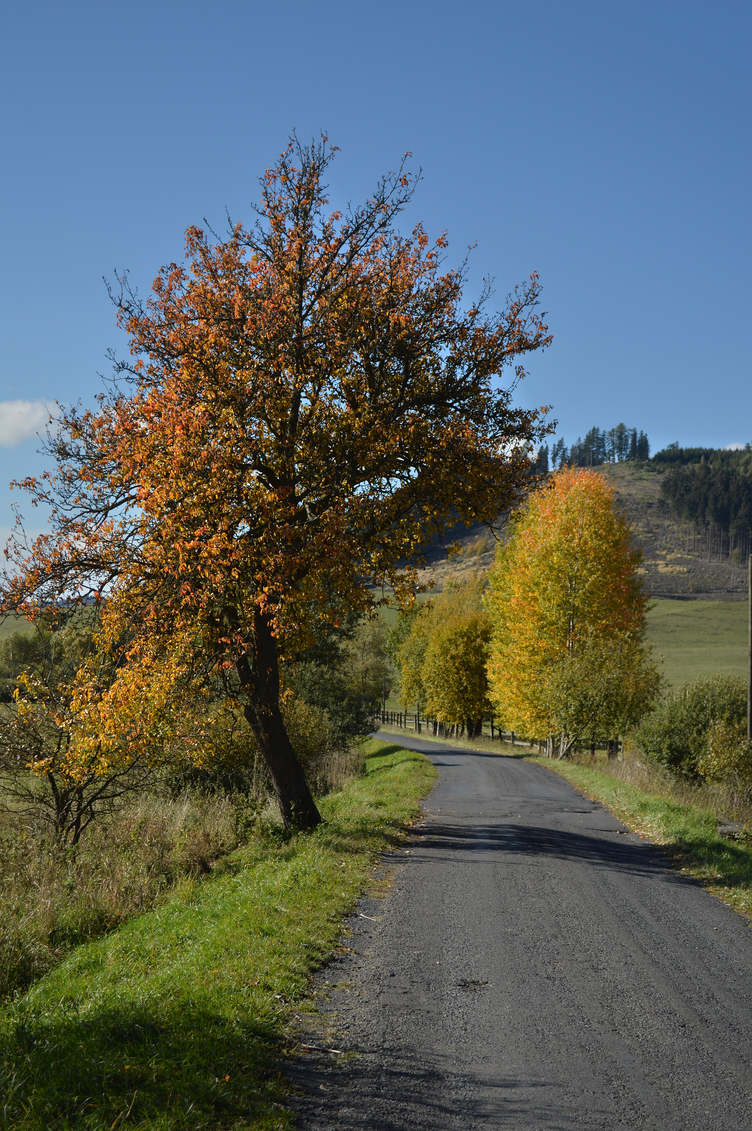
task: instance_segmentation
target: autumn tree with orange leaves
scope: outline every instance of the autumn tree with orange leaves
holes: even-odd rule
[[[551,476],[545,487],[533,493],[512,524],[509,539],[500,546],[490,580],[488,603],[493,627],[489,661],[489,678],[497,710],[508,727],[534,737],[557,741],[559,756],[564,758],[576,741],[611,739],[635,725],[654,702],[662,683],[645,638],[647,599],[640,577],[641,552],[634,546],[628,521],[616,506],[613,490],[602,475],[589,470],[566,468]]]
[[[523,377],[520,356],[549,344],[547,329],[535,311],[540,289],[536,275],[513,292],[501,314],[486,314],[490,291],[463,310],[464,269],[443,270],[444,236],[431,245],[420,225],[407,236],[398,235],[394,220],[414,193],[415,181],[405,168],[382,179],[365,205],[327,214],[326,172],[333,157],[326,140],[305,147],[295,138],[264,177],[254,225],[233,224],[225,240],[194,226],[186,234],[186,262],[162,268],[145,302],[121,279],[115,298],[119,322],[130,336],[131,360],[116,364],[114,379],[93,411],[62,409],[48,445],[58,469],[49,479],[22,483],[35,499],[53,505],[53,531],[25,550],[22,536],[11,545],[2,608],[32,614],[35,609],[96,599],[101,611],[100,646],[116,654],[116,679],[102,688],[89,670],[79,672],[71,755],[110,766],[131,756],[156,728],[172,738],[180,731],[183,706],[209,680],[237,698],[268,766],[286,825],[311,829],[321,820],[284,726],[280,705],[280,659],[305,640],[313,616],[335,617],[342,606],[367,615],[385,585],[406,601],[415,587],[414,573],[397,566],[459,515],[467,522],[489,521],[520,500],[529,465],[523,449],[547,431],[542,412],[513,407],[511,390],[495,386],[505,365]]]

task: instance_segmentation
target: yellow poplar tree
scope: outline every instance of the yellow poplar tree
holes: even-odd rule
[[[513,522],[509,539],[499,549],[491,575],[488,602],[493,627],[488,669],[493,698],[507,726],[532,736],[559,737],[561,757],[584,735],[611,737],[648,707],[660,688],[660,679],[644,641],[647,600],[639,574],[642,553],[634,546],[628,522],[616,507],[613,491],[603,476],[588,469],[565,468],[551,477],[545,487],[531,495],[526,507]],[[618,678],[604,680],[602,668],[607,663]]]
[[[486,667],[487,651],[491,628],[482,597],[486,577],[480,575],[460,583],[449,581],[444,592],[419,612],[399,654],[402,696],[404,704],[419,702],[430,716],[447,725],[465,725],[470,735],[479,731],[484,716],[491,713]]]

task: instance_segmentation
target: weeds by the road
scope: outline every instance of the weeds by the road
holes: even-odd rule
[[[89,827],[76,848],[58,843],[38,814],[0,804],[0,999],[24,988],[51,969],[75,946],[103,935],[135,915],[159,905],[183,879],[209,873],[219,861],[253,836],[257,822],[266,823],[266,806],[276,813],[264,775],[254,772],[254,788],[249,791],[213,792],[192,782],[154,781],[115,811],[102,815]],[[308,770],[317,794],[341,790],[349,780],[363,773],[360,749],[326,751]]]
[[[366,751],[366,774],[320,802],[326,823],[309,835],[287,837],[274,822],[261,822],[257,837],[221,861],[205,879],[185,878],[160,908],[128,921],[111,934],[80,947],[0,1016],[0,1127],[17,1131],[52,1131],[76,1127],[88,1131],[125,1127],[146,1131],[230,1127],[235,1131],[265,1131],[290,1127],[277,1065],[294,1008],[304,1008],[310,975],[333,949],[343,915],[363,888],[376,855],[398,842],[436,774],[425,758],[392,745],[371,740]]]
[[[242,834],[239,807],[230,798],[187,793],[176,799],[148,793],[110,819],[93,825],[76,848],[62,848],[33,825],[26,816],[3,813],[0,825],[0,996],[30,984],[57,963],[74,946],[106,932],[126,919],[157,904],[180,878],[208,872],[219,858],[238,847]]]

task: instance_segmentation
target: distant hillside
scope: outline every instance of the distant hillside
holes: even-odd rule
[[[715,540],[708,548],[708,535],[698,530],[694,523],[676,518],[668,501],[662,497],[661,487],[667,464],[626,462],[597,465],[593,470],[605,476],[614,487],[618,501],[632,524],[637,541],[645,554],[644,571],[647,590],[655,597],[668,598],[727,600],[745,599],[747,591],[747,558],[730,552],[727,542],[721,548]],[[486,528],[457,526],[445,541],[447,545],[453,538],[459,545],[458,552],[450,556],[443,545],[434,544],[428,553],[429,569],[420,572],[423,580],[433,580],[437,588],[441,588],[449,576],[463,576],[478,569],[486,570],[493,564],[496,542]]]
[[[645,574],[648,591],[657,597],[676,597],[724,600],[745,598],[748,589],[746,557],[730,552],[727,541],[708,540],[708,532],[697,528],[695,523],[677,518],[661,491],[663,476],[668,473],[659,464],[606,464],[595,469],[606,476],[615,489],[618,500],[633,525],[636,538],[645,556]]]

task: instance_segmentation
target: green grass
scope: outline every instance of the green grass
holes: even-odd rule
[[[372,739],[366,750],[367,775],[320,802],[325,822],[314,834],[287,839],[273,830],[234,854],[210,878],[186,883],[163,907],[130,921],[109,936],[82,947],[0,1015],[0,1127],[20,1131],[135,1128],[165,1131],[202,1128],[265,1131],[292,1127],[278,1065],[288,1043],[293,1010],[305,1007],[311,974],[330,954],[340,932],[341,918],[362,890],[376,856],[399,841],[436,774],[423,756]]]
[[[585,795],[602,803],[631,829],[657,844],[681,871],[696,878],[717,896],[743,914],[752,917],[752,847],[746,842],[723,838],[717,833],[718,817],[710,808],[678,797],[682,786],[669,782],[662,782],[629,763],[617,763],[610,767],[611,771],[564,762],[554,762],[538,756],[529,756],[529,760],[561,775]],[[631,773],[644,780],[636,782],[615,775]]]
[[[0,639],[13,633],[19,631],[33,631],[33,626],[23,617],[12,614],[8,614],[4,619],[0,619]]]
[[[677,686],[700,677],[718,674],[746,676],[748,668],[748,602],[657,600],[648,615],[648,637],[657,652],[662,653],[664,658],[664,672],[671,685]]]

